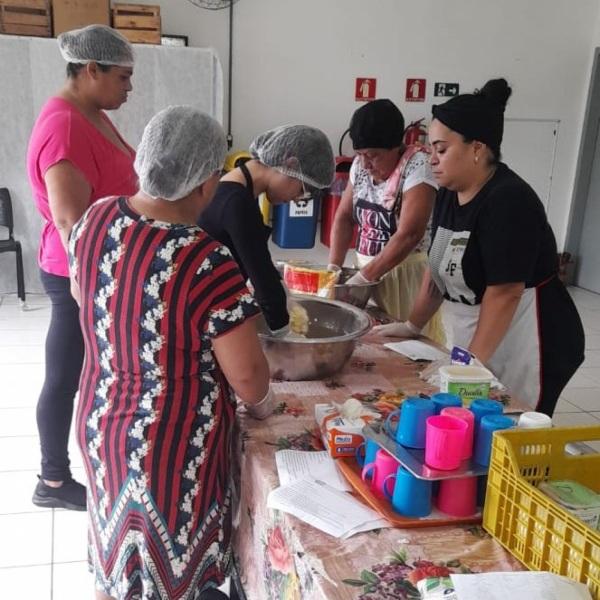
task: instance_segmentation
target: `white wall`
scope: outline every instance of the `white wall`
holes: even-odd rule
[[[377,76],[378,97],[390,97],[398,104],[408,120],[430,115],[434,81],[459,81],[462,91],[471,91],[490,77],[504,75],[514,88],[506,117],[560,119],[554,174],[548,211],[560,247],[563,243],[569,211],[578,145],[594,46],[600,44],[599,3],[595,0],[468,0],[403,2],[394,0],[241,0],[235,5],[234,50],[233,130],[235,147],[245,147],[256,133],[281,123],[302,122],[324,128],[335,146],[357,104],[353,98],[355,76]],[[162,0],[163,32],[189,35],[191,44],[215,46],[227,71],[227,10],[211,11],[197,8],[185,0]],[[426,103],[414,104],[403,102],[406,77],[427,77],[428,90]]]

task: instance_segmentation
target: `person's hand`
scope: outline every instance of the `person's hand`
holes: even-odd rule
[[[349,278],[345,281],[345,285],[363,285],[373,283],[363,275],[361,271],[357,271],[353,276]]]
[[[275,402],[275,395],[270,386],[269,385],[269,390],[263,399],[257,403],[253,404],[246,404],[246,408],[250,416],[256,419],[261,420],[265,419],[273,413]]]
[[[331,263],[330,262],[327,266],[327,270],[330,271],[337,273],[341,272],[342,268],[338,265]]]
[[[397,322],[376,326],[371,331],[373,333],[387,337],[415,338],[419,336],[422,330],[407,320],[404,322]]]

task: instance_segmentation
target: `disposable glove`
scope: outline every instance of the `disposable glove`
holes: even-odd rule
[[[363,285],[373,283],[366,278],[365,278],[361,271],[357,271],[355,274],[344,282],[347,285]]]
[[[274,409],[275,401],[275,395],[270,386],[266,396],[259,402],[254,404],[246,404],[246,408],[250,416],[261,421],[271,415]]]
[[[373,333],[388,337],[415,338],[419,336],[422,330],[407,320],[404,322],[395,322],[373,327],[372,332]]]

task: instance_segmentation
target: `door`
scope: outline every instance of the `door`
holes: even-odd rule
[[[578,260],[578,267],[576,273],[575,282],[577,286],[600,294],[600,168],[600,120],[596,120],[594,129],[595,133],[595,142],[588,191],[584,209],[581,233],[577,254]]]

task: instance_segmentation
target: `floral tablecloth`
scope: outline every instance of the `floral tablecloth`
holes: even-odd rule
[[[422,365],[384,348],[378,338],[366,337],[358,345],[351,359],[342,372],[328,380],[311,382],[277,382],[273,384],[280,404],[275,415],[262,422],[241,415],[236,454],[241,481],[234,525],[234,551],[239,576],[248,600],[287,599],[370,599],[375,600],[420,598],[414,584],[424,576],[438,576],[453,572],[471,572],[521,569],[520,564],[505,551],[479,526],[461,526],[415,529],[388,528],[356,535],[346,540],[339,540],[320,531],[287,514],[266,508],[269,491],[279,486],[274,455],[280,449],[322,450],[314,416],[314,404],[333,400],[342,402],[353,395],[377,396],[382,391],[401,390],[408,395],[435,390],[417,378]],[[513,408],[510,398],[504,396],[503,401]]]

